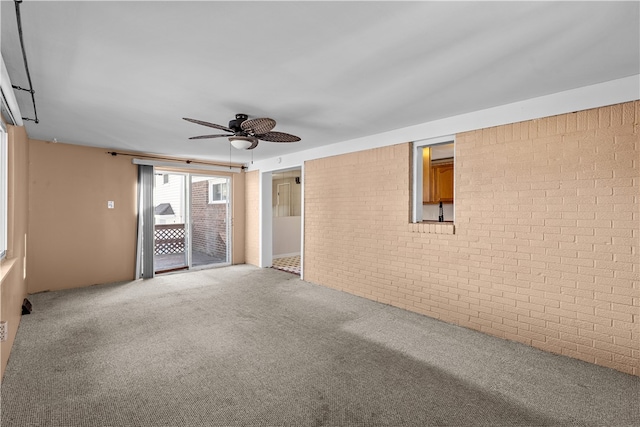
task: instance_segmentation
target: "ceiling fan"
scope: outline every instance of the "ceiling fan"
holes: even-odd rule
[[[243,150],[250,150],[256,148],[259,140],[282,143],[296,142],[301,140],[297,136],[282,132],[272,131],[276,124],[276,121],[270,118],[259,118],[249,119],[246,114],[236,114],[234,119],[230,121],[228,127],[190,118],[182,118],[185,120],[194,123],[228,132],[227,134],[216,134],[191,137],[188,139],[202,139],[223,137],[227,137],[229,141],[235,148]]]

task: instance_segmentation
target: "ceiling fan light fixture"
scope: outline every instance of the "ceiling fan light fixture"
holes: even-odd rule
[[[228,132],[225,134],[215,134],[190,137],[190,140],[227,137],[231,145],[238,150],[251,150],[257,147],[259,140],[282,143],[287,143],[300,141],[301,140],[298,136],[270,130],[277,124],[275,120],[268,118],[260,118],[248,119],[247,114],[236,114],[236,119],[229,122],[229,127],[190,118],[182,118],[185,120],[197,124]]]
[[[248,136],[230,136],[228,139],[233,147],[239,150],[246,150],[252,148],[256,146],[258,142],[257,138]]]

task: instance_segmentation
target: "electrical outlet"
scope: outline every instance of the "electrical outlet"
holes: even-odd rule
[[[108,201],[107,204],[108,209],[114,209],[115,205],[114,201]]]
[[[0,341],[4,342],[5,341],[7,340],[8,332],[8,322],[6,321],[0,321]]]

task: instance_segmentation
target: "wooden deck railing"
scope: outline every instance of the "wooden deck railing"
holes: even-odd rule
[[[155,226],[155,249],[154,251],[155,255],[170,254],[181,253],[185,251],[185,224],[159,224]]]

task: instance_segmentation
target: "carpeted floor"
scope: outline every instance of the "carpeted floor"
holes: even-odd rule
[[[639,426],[640,378],[625,374],[449,325],[429,318],[305,282],[288,273],[245,265],[157,277],[149,280],[32,295],[33,313],[23,318],[2,385],[1,426],[119,426],[356,426]]]

